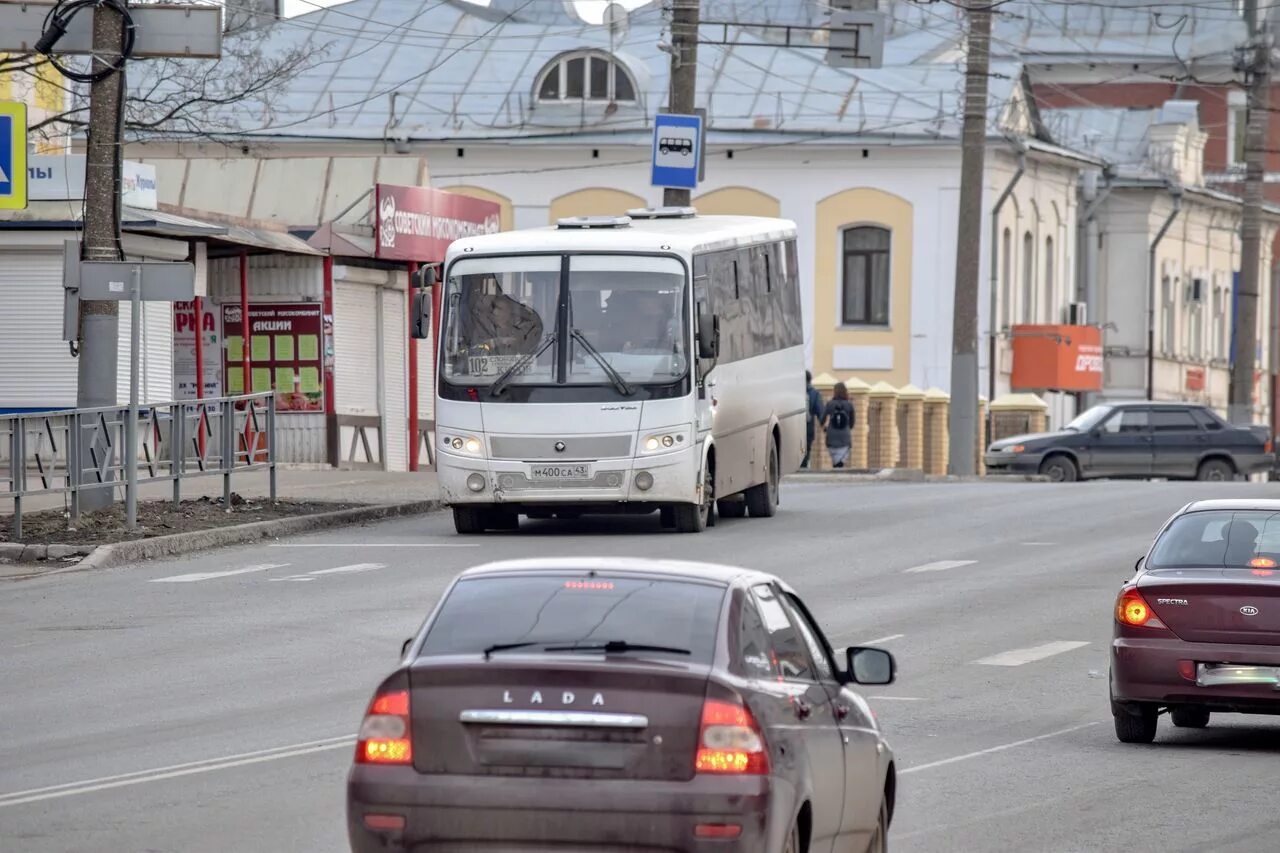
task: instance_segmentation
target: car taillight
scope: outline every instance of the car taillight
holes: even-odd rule
[[[1123,591],[1117,600],[1116,609],[1116,617],[1118,622],[1127,626],[1166,629],[1167,627],[1154,613],[1146,601],[1136,589],[1131,588]]]
[[[694,767],[698,773],[766,775],[769,771],[768,757],[763,735],[753,716],[740,699],[730,700],[708,698],[703,706],[699,744]]]
[[[410,726],[410,709],[409,692],[405,689],[378,694],[371,703],[359,731],[355,759],[357,763],[382,764],[408,764],[412,762],[412,746]]]

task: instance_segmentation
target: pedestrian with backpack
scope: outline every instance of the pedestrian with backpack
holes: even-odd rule
[[[806,371],[806,403],[807,407],[806,422],[806,450],[800,466],[803,469],[809,467],[811,451],[815,440],[817,425],[822,422],[824,411],[823,401],[820,393],[812,384],[812,375],[810,371]]]
[[[830,454],[834,468],[844,468],[850,454],[852,441],[852,430],[855,418],[854,408],[850,402],[846,385],[842,382],[835,384],[832,401],[826,405],[824,423],[826,430],[826,444]]]

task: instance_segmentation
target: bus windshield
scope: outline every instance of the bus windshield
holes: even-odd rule
[[[688,293],[685,269],[677,259],[665,257],[613,255],[535,256],[461,259],[450,267],[443,302],[442,332],[443,342],[442,375],[446,381],[474,386],[502,384],[623,384],[669,383],[681,379],[688,370]]]

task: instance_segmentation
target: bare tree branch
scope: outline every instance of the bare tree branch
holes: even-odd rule
[[[281,49],[271,42],[272,26],[248,27],[224,35],[222,58],[218,61],[183,59],[134,59],[126,68],[130,92],[126,101],[124,129],[127,137],[155,139],[167,136],[224,140],[243,130],[266,123],[291,80],[321,61],[328,45],[317,48],[310,44]],[[66,89],[70,94],[67,111],[35,123],[30,129],[48,138],[83,130],[88,106],[88,87],[73,85]],[[19,70],[32,75],[44,61],[31,56],[18,58],[26,64],[11,70],[0,65],[0,71]]]

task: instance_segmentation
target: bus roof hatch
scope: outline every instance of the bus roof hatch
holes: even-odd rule
[[[671,207],[642,208],[630,210],[626,213],[631,219],[659,219],[692,218],[698,214],[694,207]]]
[[[628,216],[579,216],[559,219],[557,223],[557,229],[586,229],[619,228],[629,227],[631,220]]]

